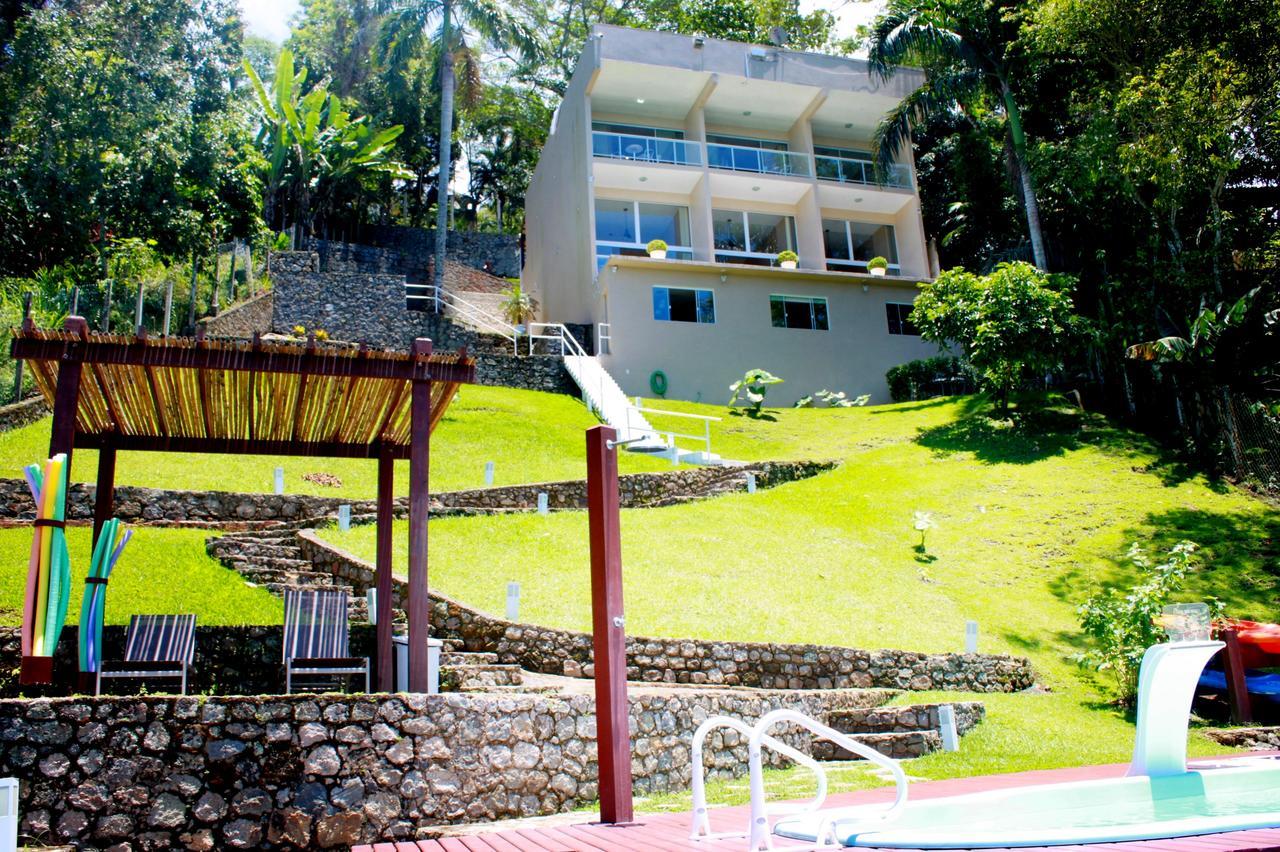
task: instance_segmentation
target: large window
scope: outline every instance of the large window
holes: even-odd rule
[[[808,159],[802,154],[791,153],[787,142],[783,141],[717,134],[707,134],[708,164],[715,168],[770,174],[808,175]]]
[[[822,219],[822,229],[828,269],[851,271],[865,271],[869,260],[879,255],[887,259],[890,272],[898,273],[900,269],[893,226],[833,219]]]
[[[709,324],[715,323],[714,296],[713,291],[663,287],[653,287],[653,314],[655,320]]]
[[[595,203],[595,227],[597,268],[601,268],[609,256],[621,254],[626,255],[645,256],[648,242],[659,238],[668,244],[668,259],[692,259],[688,207],[677,205],[603,199],[597,199]]]
[[[819,330],[829,330],[829,322],[826,298],[779,295],[770,295],[770,303],[772,326],[780,328]]]
[[[700,145],[684,141],[684,130],[658,128],[605,122],[592,122],[593,156],[653,162],[692,165],[701,165]]]
[[[900,303],[886,303],[886,311],[889,335],[902,335],[919,336],[920,332],[909,319],[914,306],[910,304]]]
[[[770,266],[776,262],[776,255],[783,250],[795,251],[796,240],[794,219],[790,216],[767,213],[713,210],[715,261]]]

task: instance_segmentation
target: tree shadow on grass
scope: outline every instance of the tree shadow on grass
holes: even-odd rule
[[[876,406],[868,409],[868,413],[872,415],[893,415],[955,404],[961,398],[953,396],[941,396],[905,404],[892,404],[892,406]]]
[[[1174,545],[1183,540],[1195,542],[1200,547],[1196,555],[1197,571],[1188,577],[1187,587],[1202,595],[1211,595],[1223,601],[1229,616],[1268,621],[1280,616],[1276,593],[1280,586],[1280,512],[1216,512],[1183,507],[1146,515],[1144,527],[1125,530],[1125,542],[1139,542],[1153,559],[1161,557]],[[1062,599],[1076,604],[1105,584],[1126,587],[1135,581],[1137,574],[1122,551],[1110,559],[1114,567],[1103,575],[1087,575],[1080,567],[1069,570],[1049,583],[1050,592]]]

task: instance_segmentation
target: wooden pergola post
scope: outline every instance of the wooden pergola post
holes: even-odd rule
[[[602,823],[628,823],[633,821],[631,754],[628,714],[627,669],[621,559],[618,478],[616,448],[610,444],[618,438],[615,429],[601,425],[586,431],[587,471],[592,607],[594,677],[596,701],[600,810]]]
[[[1227,696],[1231,722],[1237,725],[1251,724],[1253,720],[1251,701],[1247,686],[1243,656],[1237,631],[1233,627],[1222,630],[1222,638],[1225,643],[1225,647],[1222,652],[1224,673],[1227,687]]]
[[[383,450],[378,460],[375,572],[376,598],[377,685],[380,692],[391,692],[395,689],[393,646],[392,556],[393,552],[392,531],[394,500],[394,458],[390,452]]]
[[[114,482],[116,463],[116,451],[113,445],[106,444],[99,449],[94,512],[93,541],[95,547],[103,526],[113,516],[114,502]]]
[[[408,592],[409,691],[426,693],[429,687],[428,666],[429,613],[428,558],[429,471],[430,455],[431,381],[429,374],[423,379],[417,372],[411,382],[410,416],[411,420],[410,445]],[[428,338],[414,339],[410,354],[415,362],[425,362],[432,352],[432,343]]]
[[[58,376],[54,399],[49,456],[66,453],[66,475],[70,484],[72,455],[75,442],[76,420],[83,363],[76,348],[69,347],[59,366]],[[88,335],[88,323],[83,317],[68,316],[63,329],[85,339]]]

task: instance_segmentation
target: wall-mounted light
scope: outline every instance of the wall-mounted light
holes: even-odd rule
[[[727,281],[727,274],[723,272],[722,272],[719,277],[721,283],[723,283]]]
[[[844,128],[847,129],[851,129],[853,126],[852,122],[850,122],[844,124]]]
[[[862,291],[865,293],[869,292],[869,287],[867,284],[863,284],[862,287]]]
[[[638,97],[635,99],[637,104],[641,104],[642,106],[645,102],[645,99],[641,97]]]
[[[705,38],[701,36],[695,36],[693,39],[693,47],[696,49],[700,49],[704,47],[705,43]]]
[[[751,110],[744,110],[742,114],[745,116],[749,116],[753,114]]]
[[[855,197],[854,200],[855,203],[859,203],[859,204],[863,202],[863,197]]]
[[[752,192],[756,192],[760,191],[761,187],[757,185],[758,186],[752,186]]]
[[[641,176],[638,178],[640,182],[645,182],[648,180],[647,176]]]

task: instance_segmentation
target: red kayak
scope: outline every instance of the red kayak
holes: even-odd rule
[[[1264,668],[1280,666],[1280,624],[1263,623],[1234,619],[1223,622],[1221,626],[1235,628],[1240,643],[1244,665],[1249,668]]]

